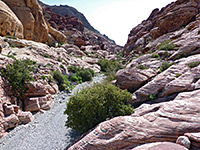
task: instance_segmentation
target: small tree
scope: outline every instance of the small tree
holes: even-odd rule
[[[67,103],[65,112],[68,116],[68,120],[66,122],[66,126],[78,131],[81,133],[83,133],[94,127],[101,122],[114,117],[118,116],[129,115],[133,113],[133,109],[129,103],[129,101],[131,98],[132,94],[126,91],[127,90],[122,90],[115,86],[111,84],[96,84],[91,87],[82,90],[78,93],[70,98],[70,99]]]

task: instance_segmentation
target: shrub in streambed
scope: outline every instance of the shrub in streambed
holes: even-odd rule
[[[70,75],[70,80],[77,83],[83,83],[81,82],[91,81],[93,76],[95,75],[95,72],[91,69],[86,69],[74,66],[69,66],[68,69],[68,71],[72,73],[71,77]]]
[[[127,90],[122,90],[115,86],[111,84],[107,84],[103,83],[105,84],[96,84],[91,87],[86,88],[77,93],[73,96],[71,96],[69,101],[67,102],[66,107],[65,114],[69,115],[68,116],[68,120],[66,122],[66,126],[78,131],[81,133],[83,133],[89,130],[94,127],[101,122],[105,121],[106,119],[110,119],[114,117],[119,116],[129,115],[133,113],[133,109],[129,103],[129,101],[131,98],[132,94],[126,91]]]

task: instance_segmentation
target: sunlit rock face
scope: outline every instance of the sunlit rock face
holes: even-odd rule
[[[140,107],[136,109],[135,113],[130,116],[118,117],[104,122],[99,124],[96,128],[89,133],[79,141],[69,148],[67,149],[71,150],[76,149],[85,150],[98,149],[96,150],[104,149],[109,150],[126,149],[137,146],[137,144],[141,144],[145,143],[154,142],[170,141],[175,142],[178,136],[182,135],[189,132],[199,132],[200,114],[200,109],[198,106],[200,103],[200,90],[192,92],[185,92],[181,93],[177,96],[175,100],[158,104],[148,105],[150,104],[145,104]]]
[[[3,36],[9,35],[14,36],[19,38],[23,38],[24,37],[23,32],[23,26],[21,22],[8,6],[2,1],[0,1],[0,35]]]
[[[167,33],[174,31],[178,29],[183,28],[192,21],[194,21],[195,17],[199,12],[199,4],[200,2],[197,0],[188,0],[184,1],[180,0],[172,3],[168,5],[160,10],[156,9],[152,12],[148,19],[143,21],[142,23],[132,29],[129,35],[127,43],[125,45],[124,52],[123,50],[124,55],[127,55],[132,51],[136,49],[144,48],[152,39],[155,39]]]

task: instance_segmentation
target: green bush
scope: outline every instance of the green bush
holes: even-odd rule
[[[149,96],[150,101],[151,100],[155,100],[156,99],[156,95],[152,94],[150,95]]]
[[[148,67],[143,65],[139,65],[135,67],[138,69],[144,70],[149,68]]]
[[[60,91],[65,91],[69,90],[69,86],[70,86],[68,79],[68,76],[66,75],[61,74],[59,71],[53,71],[52,74],[53,78],[56,80]]]
[[[92,75],[90,71],[85,69],[81,70],[76,74],[81,77],[83,82],[87,81],[91,81],[92,79]]]
[[[160,56],[159,55],[154,53],[154,54],[151,55],[151,58],[155,58],[160,59]]]
[[[112,70],[113,72],[113,70],[118,71],[118,70],[123,68],[123,65],[118,62],[119,61],[114,60],[100,59],[97,64],[101,67],[101,71],[106,72],[108,72],[108,70]]]
[[[173,63],[163,62],[162,63],[160,67],[160,71],[158,72],[162,72],[167,69],[171,66],[173,65]]]
[[[6,38],[13,39],[17,39],[15,36],[7,35]]]
[[[73,66],[68,66],[68,71],[74,73],[78,72],[80,69],[79,67]]]
[[[65,112],[68,116],[68,120],[66,122],[66,126],[83,133],[94,127],[101,122],[114,117],[119,116],[129,115],[133,113],[133,109],[129,103],[129,101],[131,98],[132,94],[126,91],[127,90],[122,90],[115,86],[111,84],[96,84],[91,87],[82,90],[78,93],[75,95],[70,97],[70,99],[67,103]]]
[[[62,58],[60,56],[59,58],[58,56],[57,61],[62,62]]]
[[[74,75],[70,77],[70,80],[77,83],[82,83],[82,78],[79,76]]]
[[[68,69],[68,71],[74,73],[74,74],[79,80],[79,82],[81,78],[81,81],[85,82],[86,81],[91,81],[93,76],[95,75],[95,72],[91,69],[86,69],[74,66],[69,66]],[[73,76],[74,80],[76,80],[75,77],[74,78]]]
[[[44,53],[40,54],[40,55],[46,58],[51,58],[51,56],[49,54]]]
[[[170,44],[171,40],[167,40],[163,42],[158,46],[159,50],[172,50],[177,46],[175,44],[171,44],[171,42]]]
[[[60,68],[65,69],[63,65],[61,63]]]
[[[5,78],[9,83],[11,85],[12,89],[13,92],[15,97],[21,98],[23,97],[26,90],[26,86],[29,82],[33,80],[33,76],[31,75],[31,71],[33,71],[33,66],[35,63],[35,62],[28,59],[24,60],[19,60],[15,59],[12,65],[9,64],[7,65],[5,70],[1,70],[1,76]]]
[[[103,71],[107,77],[106,80],[109,82],[113,80],[115,80],[116,75],[115,75],[117,71],[124,68],[124,66],[119,62],[115,60],[100,59],[97,64],[101,67],[101,71]]]
[[[45,81],[46,77],[45,75],[41,75],[40,77],[43,81],[44,79]]]
[[[187,67],[192,68],[197,67],[200,63],[200,61],[194,61],[196,62],[192,62],[186,65],[189,66]]]

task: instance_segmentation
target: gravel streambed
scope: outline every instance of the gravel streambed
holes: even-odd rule
[[[62,150],[70,144],[77,136],[77,134],[73,132],[70,128],[66,128],[65,123],[67,119],[67,115],[64,114],[65,106],[66,108],[66,103],[69,99],[70,95],[72,95],[79,90],[83,88],[91,85],[95,82],[101,82],[104,78],[103,74],[93,78],[93,81],[90,83],[85,83],[77,85],[73,90],[72,93],[68,94],[63,92],[58,93],[55,97],[55,103],[50,110],[43,113],[37,113],[35,116],[34,114],[35,120],[25,125],[22,125],[18,126],[9,132],[7,135],[0,139],[0,150]]]

